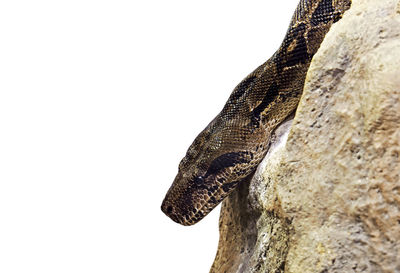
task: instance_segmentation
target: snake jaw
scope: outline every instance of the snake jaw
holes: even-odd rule
[[[203,207],[202,209],[198,210],[197,209],[188,213],[189,214],[181,215],[180,214],[175,212],[176,207],[173,206],[163,202],[161,209],[165,214],[175,222],[185,226],[190,226],[196,223],[205,217],[212,209],[212,208]]]
[[[161,206],[161,210],[174,221],[180,224],[187,226],[195,224],[207,215],[217,204],[213,204],[210,200],[213,200],[211,195],[214,193],[207,189],[207,184],[212,183],[209,176],[208,182],[199,183],[199,178],[206,180],[200,176],[195,176],[189,179],[179,172],[164,199]]]
[[[169,217],[175,222],[185,226],[189,226],[195,224],[201,220],[213,209],[232,191],[233,191],[234,187],[231,187],[228,192],[217,192],[210,196],[208,195],[202,195],[201,198],[194,198],[195,205],[191,206],[187,206],[186,204],[177,203],[176,201],[171,200],[171,195],[167,195],[164,200],[161,206],[161,210]],[[219,196],[218,199],[214,196]]]
[[[236,188],[239,183],[252,173],[258,164],[262,157],[254,157],[251,152],[232,152],[221,155],[210,161],[206,168],[201,171],[195,168],[181,168],[166,195],[162,203],[161,210],[174,221],[178,223],[186,226],[195,224],[202,219]],[[202,175],[193,175],[196,174],[202,173]]]

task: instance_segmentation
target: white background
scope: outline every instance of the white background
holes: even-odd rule
[[[178,163],[195,137],[221,109],[233,88],[249,73],[272,55],[282,40],[298,0],[273,1],[261,0],[232,1],[224,0],[190,1],[186,0],[108,1],[71,0],[67,1],[13,1],[0,1],[0,272],[48,273],[71,272],[208,272],[217,249],[219,207],[197,225],[185,228],[173,222],[160,211],[161,202],[177,171]]]

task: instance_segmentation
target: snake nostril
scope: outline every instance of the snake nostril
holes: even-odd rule
[[[166,210],[166,211],[168,214],[172,213],[173,209],[172,206],[168,206]]]

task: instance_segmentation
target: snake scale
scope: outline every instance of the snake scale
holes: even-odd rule
[[[301,96],[307,72],[312,59],[332,24],[339,20],[350,7],[352,0],[301,0],[295,11],[283,42],[273,56],[255,70],[236,86],[222,110],[195,139],[180,163],[178,173],[161,206],[162,211],[174,221],[183,225],[191,225],[197,223],[230,194],[241,181],[253,174],[268,150],[271,132],[289,116],[295,112]]]

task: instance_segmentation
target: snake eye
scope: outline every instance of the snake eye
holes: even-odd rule
[[[204,177],[202,176],[197,176],[199,177],[195,177],[194,182],[197,186],[198,184],[198,186],[203,184],[204,182]]]

